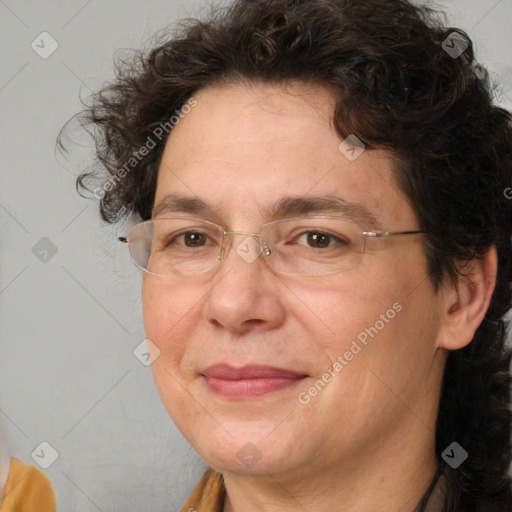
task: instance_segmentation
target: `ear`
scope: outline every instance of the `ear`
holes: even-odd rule
[[[447,281],[438,292],[442,294],[441,307],[441,324],[436,343],[436,347],[455,350],[465,347],[471,342],[477,329],[483,320],[488,309],[491,298],[495,288],[498,262],[496,248],[493,246],[480,258],[469,261],[460,266],[461,275],[458,275],[455,283]]]

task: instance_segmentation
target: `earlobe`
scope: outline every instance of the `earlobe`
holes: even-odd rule
[[[472,340],[477,329],[486,315],[495,286],[497,271],[497,252],[494,245],[480,258],[465,262],[459,267],[461,272],[457,277],[456,283],[446,282],[439,291],[442,296],[441,306],[443,318],[436,344],[437,348],[444,348],[448,350],[456,350],[467,346]]]

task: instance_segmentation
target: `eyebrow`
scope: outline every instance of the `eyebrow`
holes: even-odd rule
[[[381,225],[373,213],[360,204],[349,202],[340,197],[332,195],[324,196],[285,196],[269,206],[258,209],[266,221],[279,220],[296,215],[323,214],[332,214],[351,219],[359,223],[363,223],[371,226],[375,229],[382,229]],[[153,210],[152,218],[168,214],[181,213],[205,215],[217,217],[215,210],[204,201],[196,197],[189,197],[169,194],[157,203]]]

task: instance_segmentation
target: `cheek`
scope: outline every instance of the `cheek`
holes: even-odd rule
[[[350,339],[366,327],[379,319],[379,314],[384,313],[393,306],[399,294],[396,281],[386,282],[381,277],[378,287],[370,274],[361,266],[348,272],[331,276],[322,283],[318,280],[314,289],[302,288],[298,284],[294,289],[294,294],[300,298],[308,311],[308,317],[300,315],[303,320],[310,319],[305,326],[317,340],[343,340]],[[312,329],[315,324],[319,325],[318,329]]]
[[[191,397],[183,390],[189,385],[188,376],[184,376],[181,371],[181,365],[187,350],[187,341],[198,324],[197,317],[199,310],[196,305],[198,301],[198,296],[189,291],[187,287],[180,287],[173,282],[172,286],[163,279],[150,276],[145,276],[142,289],[142,301],[144,324],[146,337],[154,343],[161,352],[151,365],[151,369],[156,387],[162,402],[168,413],[176,424],[180,425],[190,417],[198,413],[188,406]]]
[[[157,285],[150,276],[145,276],[142,289],[142,300],[143,318],[146,337],[150,339],[161,348],[163,337],[165,330],[165,325],[172,325],[172,320],[169,316],[173,309],[169,297],[162,293],[161,286]]]
[[[311,310],[320,322],[321,330],[317,331],[317,337],[332,360],[352,348],[355,353],[359,349],[353,345],[354,340],[361,348],[361,355],[366,354],[361,359],[374,356],[377,364],[390,359],[390,353],[396,356],[413,357],[431,349],[439,321],[435,309],[436,299],[430,283],[426,276],[425,266],[421,254],[403,254],[401,258],[397,258],[386,252],[381,252],[378,256],[361,264],[348,272],[333,276],[317,293],[312,295],[311,292],[296,290],[297,295],[310,297]]]
[[[160,349],[162,358],[169,361],[173,360],[183,352],[186,339],[190,335],[190,331],[197,323],[198,308],[196,306],[199,295],[193,292],[189,287],[181,286],[173,281],[172,285],[161,278],[147,276],[144,280],[142,290],[142,302],[144,325],[146,336]]]

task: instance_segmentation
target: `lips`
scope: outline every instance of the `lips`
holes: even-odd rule
[[[289,387],[296,384],[307,376],[303,373],[297,371],[262,365],[249,365],[239,368],[224,364],[207,367],[201,374],[204,378],[209,389],[215,393],[223,396],[227,398],[240,399],[256,398],[263,395]]]

